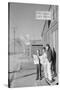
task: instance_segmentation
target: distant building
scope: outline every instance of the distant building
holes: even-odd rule
[[[43,45],[41,40],[32,40],[31,45],[31,57],[33,54],[37,54],[37,50],[40,50],[42,53],[42,49]]]
[[[16,40],[11,39],[10,44],[10,48],[9,53],[12,54],[24,54],[25,52],[25,45],[23,41],[18,38],[14,39]]]

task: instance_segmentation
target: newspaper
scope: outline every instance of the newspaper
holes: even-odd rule
[[[38,55],[33,55],[33,60],[34,64],[39,64],[39,60],[37,56]]]

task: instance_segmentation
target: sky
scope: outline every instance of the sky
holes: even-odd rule
[[[39,40],[41,37],[41,33],[43,29],[44,24],[44,20],[38,20],[35,18],[36,14],[36,11],[47,11],[49,9],[49,5],[44,5],[34,4],[30,4],[16,3],[11,3],[10,6],[10,35],[11,39],[14,38],[14,34],[13,31],[15,27],[15,37],[18,38],[24,37],[27,36],[32,40]]]

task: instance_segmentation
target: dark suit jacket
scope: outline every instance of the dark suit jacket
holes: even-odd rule
[[[47,57],[49,62],[53,61],[52,60],[52,50],[50,48],[47,52]]]

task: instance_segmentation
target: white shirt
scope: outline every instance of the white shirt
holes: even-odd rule
[[[41,56],[39,56],[40,60],[41,65],[42,64],[46,64],[47,60],[48,62],[47,55],[46,53],[45,53]]]

